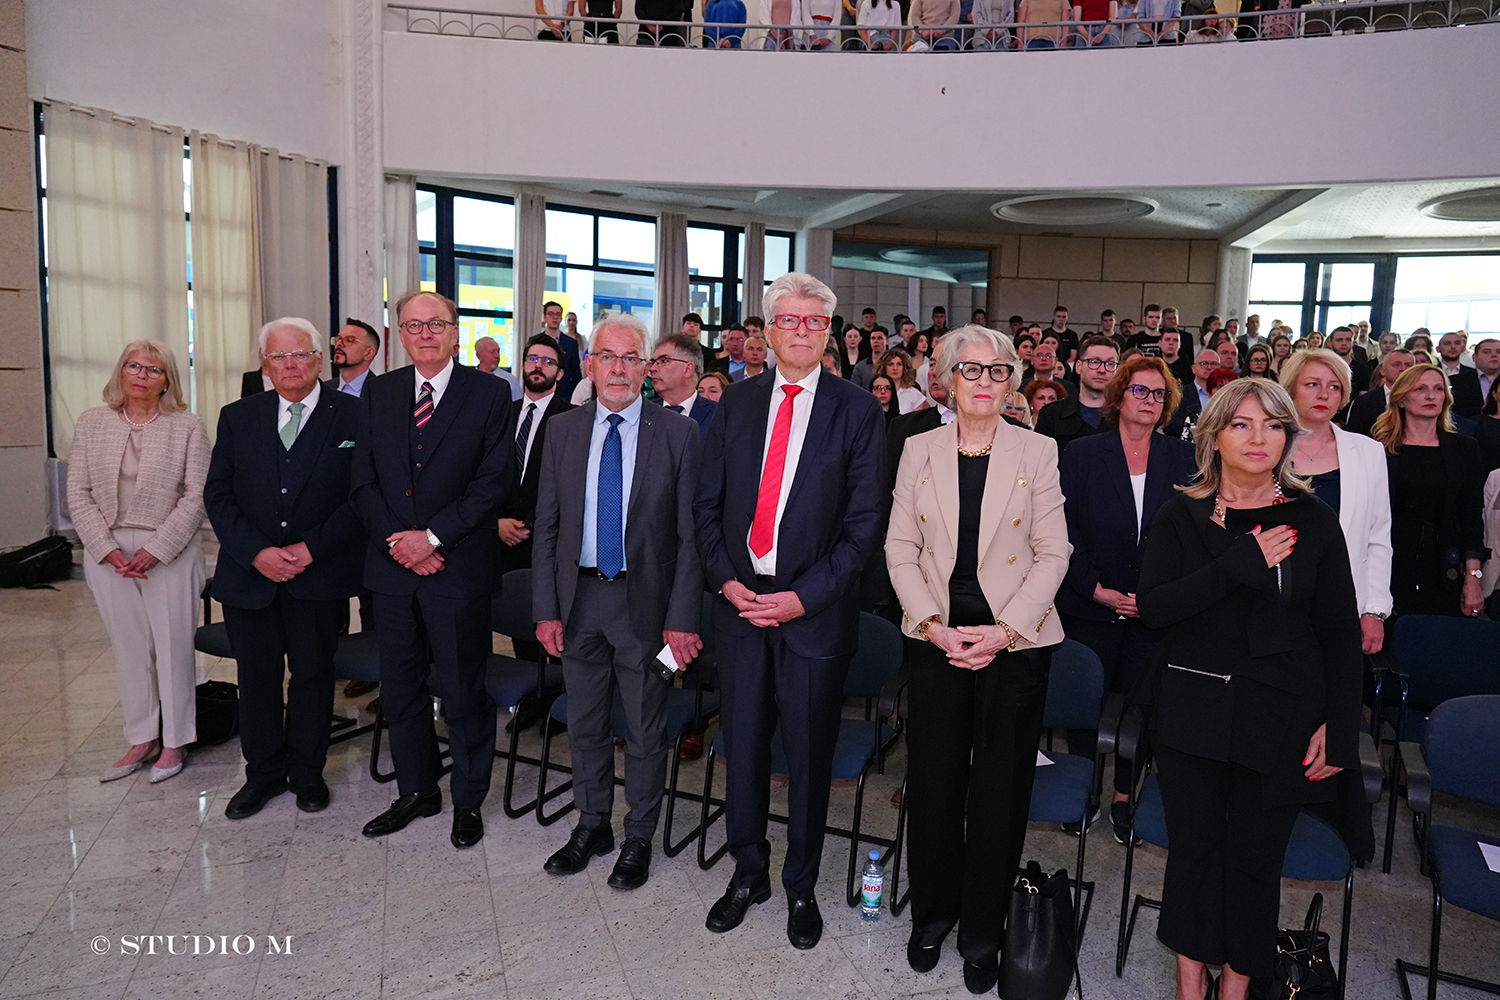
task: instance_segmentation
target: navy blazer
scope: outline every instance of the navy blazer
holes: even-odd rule
[[[559,329],[558,343],[561,348],[561,369],[556,391],[565,400],[571,401],[574,391],[582,380],[580,342]]]
[[[277,432],[279,394],[260,392],[222,407],[204,493],[206,510],[221,546],[213,582],[213,596],[224,604],[256,611],[272,604],[277,585],[253,567],[253,559],[264,548],[306,543],[313,563],[285,584],[291,597],[307,600],[341,600],[357,594],[365,556],[364,534],[349,497],[352,460],[359,435],[359,401],[323,384],[316,409],[308,417],[288,453]]]
[[[706,440],[712,416],[717,407],[717,403],[698,394],[690,411],[686,414],[698,423],[700,430],[700,436],[702,440]]]
[[[361,400],[362,416],[352,475],[352,500],[369,536],[364,578],[368,590],[388,594],[412,594],[420,587],[439,596],[474,599],[492,593],[499,541],[495,524],[514,477],[514,433],[509,386],[501,379],[455,363],[449,383],[424,432],[423,451],[417,452],[411,443],[416,390],[415,367],[410,365],[367,381]],[[445,568],[424,578],[399,565],[389,554],[386,538],[399,531],[430,529],[440,539]]]
[[[1122,439],[1116,427],[1107,427],[1104,432],[1076,439],[1060,459],[1060,475],[1072,552],[1068,572],[1055,600],[1060,612],[1088,620],[1111,621],[1117,614],[1093,599],[1096,584],[1125,593],[1136,593],[1150,529],[1159,509],[1175,494],[1174,486],[1187,484],[1197,472],[1193,445],[1160,433],[1151,435],[1140,531],[1137,538],[1136,509]]]
[[[559,391],[554,392],[546,407],[535,416],[539,422],[532,440],[524,470],[516,469],[521,481],[510,493],[501,507],[500,516],[520,520],[531,526],[535,518],[540,477],[548,424],[552,418],[576,407]],[[511,403],[511,421],[518,434],[522,414],[527,402],[524,395]]]
[[[710,423],[695,510],[704,574],[708,588],[715,591],[732,578],[757,591],[795,590],[806,614],[779,626],[789,646],[802,657],[829,657],[851,654],[858,643],[859,578],[880,544],[881,513],[887,485],[885,470],[885,415],[871,394],[836,376],[820,374],[803,448],[780,524],[777,573],[771,587],[756,581],[747,540],[757,503],[775,373],[770,371],[727,387]],[[716,628],[730,635],[749,635],[757,628],[736,615],[715,615]]]

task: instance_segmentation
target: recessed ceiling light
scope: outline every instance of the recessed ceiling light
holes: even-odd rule
[[[1002,220],[1026,224],[1064,227],[1105,224],[1139,218],[1152,214],[1159,207],[1156,201],[1144,197],[1108,195],[1037,195],[1007,199],[991,206],[990,212]]]
[[[1440,220],[1467,222],[1500,222],[1500,186],[1451,193],[1432,199],[1420,205],[1419,210],[1423,215]]]

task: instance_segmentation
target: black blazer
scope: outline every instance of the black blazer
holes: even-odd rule
[[[241,400],[266,391],[261,369],[243,373],[242,377]]]
[[[1308,781],[1302,763],[1311,735],[1326,723],[1326,761],[1333,766],[1357,769],[1363,665],[1358,609],[1348,555],[1336,513],[1310,494],[1258,511],[1229,511],[1230,530],[1211,523],[1214,500],[1175,495],[1163,505],[1151,530],[1141,570],[1138,604],[1143,624],[1166,630],[1154,662],[1155,737],[1167,746],[1214,760],[1235,762],[1261,773],[1267,804],[1333,800],[1337,783]],[[1276,570],[1268,568],[1257,541],[1248,533],[1256,520],[1266,527],[1285,523],[1298,530],[1296,550]]]
[[[782,486],[789,490],[781,522],[775,588],[796,591],[806,615],[779,626],[788,644],[802,657],[831,657],[853,653],[858,640],[859,578],[879,546],[881,513],[888,492],[885,468],[885,415],[873,396],[850,382],[821,372],[806,435],[794,482]],[[702,561],[708,589],[716,591],[731,578],[757,589],[747,540],[758,496],[775,372],[770,371],[727,387],[710,424],[695,510]],[[747,636],[756,628],[736,615],[716,615],[716,627],[729,636]]]
[[[1137,540],[1136,510],[1122,438],[1115,428],[1075,441],[1060,463],[1060,479],[1072,551],[1068,572],[1055,600],[1060,612],[1085,619],[1111,622],[1116,613],[1093,599],[1096,584],[1125,593],[1138,593],[1141,564],[1157,511],[1175,494],[1174,486],[1187,484],[1197,472],[1193,446],[1157,432],[1151,436],[1140,532]]]
[[[700,439],[706,440],[713,413],[718,406],[715,402],[699,395],[695,399],[693,408],[686,414],[698,423],[700,431]]]
[[[500,516],[525,522],[528,526],[534,523],[543,455],[548,426],[552,418],[575,408],[560,391],[555,391],[546,408],[537,414],[538,426],[533,436],[524,471],[518,484],[509,494],[500,509]],[[523,396],[511,403],[511,425],[518,431],[527,399]]]
[[[254,558],[262,549],[305,542],[313,563],[285,584],[291,597],[308,600],[340,600],[357,594],[365,557],[364,534],[349,497],[351,465],[359,435],[359,401],[324,382],[316,409],[308,416],[289,453],[282,444],[276,428],[280,395],[274,392],[260,392],[222,408],[204,492],[206,510],[221,546],[213,583],[213,596],[224,604],[252,610],[265,608],[274,601],[277,584],[252,567]]]
[[[1458,374],[1449,377],[1453,398],[1453,412],[1467,418],[1473,418],[1479,415],[1484,405],[1484,400],[1477,370],[1463,366]]]
[[[1349,405],[1344,427],[1348,432],[1370,435],[1375,421],[1387,410],[1387,397],[1384,387],[1378,387],[1359,396]]]
[[[1422,512],[1427,520],[1436,523],[1438,535],[1435,540],[1399,534],[1393,526],[1392,549],[1408,552],[1435,544],[1442,563],[1453,571],[1449,581],[1456,593],[1463,581],[1462,560],[1470,558],[1485,560],[1489,552],[1484,545],[1482,513],[1484,481],[1487,475],[1478,442],[1465,434],[1438,430],[1438,440],[1445,473],[1442,510]],[[1393,486],[1403,455],[1387,453],[1388,472]]]
[[[1189,379],[1181,383],[1181,401],[1164,429],[1164,433],[1168,436],[1180,439],[1182,435],[1186,422],[1190,418],[1196,422],[1201,415],[1202,409],[1195,380]]]
[[[1070,386],[1070,395],[1045,407],[1037,419],[1036,431],[1057,440],[1060,459],[1070,443],[1077,439],[1099,433],[1105,426],[1102,420],[1099,427],[1092,427],[1082,418],[1076,386]]]
[[[625,515],[626,596],[631,626],[648,649],[657,649],[664,629],[694,633],[701,631],[703,585],[692,510],[701,457],[701,435],[690,419],[646,400],[642,405],[633,476]],[[537,621],[560,620],[567,627],[578,583],[589,453],[598,404],[591,401],[555,419],[539,464],[542,468],[533,541],[533,616]]]
[[[571,401],[573,392],[582,380],[580,343],[576,340],[560,331],[557,338],[562,354],[562,367],[556,390],[565,400]]]
[[[361,399],[362,415],[352,474],[352,499],[369,538],[364,578],[368,590],[389,594],[411,594],[422,588],[441,597],[474,598],[491,594],[499,542],[495,524],[514,477],[514,425],[511,418],[509,385],[500,379],[454,363],[450,382],[425,431],[423,450],[418,453],[411,443],[416,390],[415,367],[410,365],[368,381]],[[440,539],[445,566],[438,573],[422,578],[401,566],[389,554],[386,539],[397,531],[430,529]]]

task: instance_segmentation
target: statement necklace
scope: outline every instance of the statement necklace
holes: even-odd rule
[[[964,448],[960,445],[956,446],[960,456],[972,458],[982,457],[988,454],[992,450],[994,443],[994,437],[992,436],[991,440],[981,449],[971,451]]]
[[[159,416],[161,411],[158,408],[149,419],[141,423],[137,423],[129,418],[124,411],[120,411],[122,419],[133,428],[139,429],[148,426],[156,420]]]
[[[1213,516],[1219,523],[1224,523],[1226,507],[1224,499],[1221,492],[1216,495]],[[1282,503],[1286,500],[1279,481],[1275,486],[1275,492],[1270,504],[1274,506]]]

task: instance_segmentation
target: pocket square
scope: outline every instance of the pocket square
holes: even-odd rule
[[[345,440],[337,447],[342,448],[350,448],[355,447],[356,442],[352,440]]]

